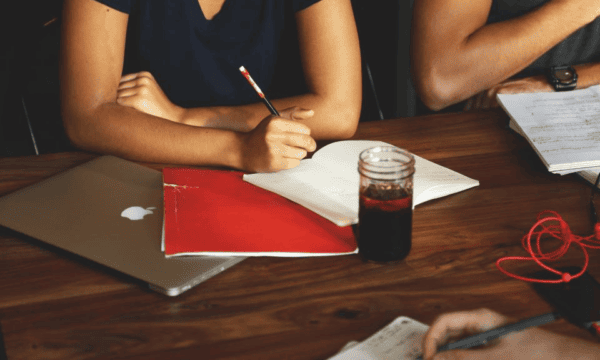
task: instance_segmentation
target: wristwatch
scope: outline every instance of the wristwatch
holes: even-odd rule
[[[551,67],[548,75],[548,79],[551,85],[554,87],[555,91],[563,91],[574,90],[577,85],[577,80],[578,76],[574,68],[570,66],[554,66],[556,67]]]

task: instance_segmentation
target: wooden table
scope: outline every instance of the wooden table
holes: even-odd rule
[[[350,340],[362,340],[403,314],[429,325],[440,313],[486,307],[517,318],[526,318],[552,310],[526,283],[507,277],[495,268],[496,259],[509,255],[526,255],[519,242],[533,224],[539,211],[550,209],[561,213],[575,234],[589,235],[592,227],[588,212],[590,185],[575,176],[561,176],[549,174],[526,142],[507,128],[507,116],[497,111],[455,114],[362,123],[355,138],[387,141],[480,181],[480,187],[417,206],[414,213],[413,249],[405,261],[395,266],[363,263],[357,255],[331,258],[250,258],[178,297],[170,298],[152,291],[120,275],[5,228],[0,228],[0,320],[9,359],[132,358],[151,359],[322,359],[331,356]],[[0,159],[0,196],[91,159],[95,156],[83,152],[42,156]],[[593,341],[593,336],[563,320],[544,328]],[[583,258],[577,250],[572,250],[559,265],[583,265]],[[591,250],[590,274],[600,280],[599,251]],[[509,268],[522,274],[538,270],[534,263],[512,263]]]

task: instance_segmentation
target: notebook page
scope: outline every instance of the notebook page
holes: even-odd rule
[[[316,152],[311,159],[303,160],[298,167],[276,173],[244,175],[243,180],[265,189],[274,192],[311,210],[340,226],[345,226],[358,223],[359,199],[359,186],[358,157],[361,151],[371,147],[390,144],[378,141],[352,140],[336,142],[328,145]],[[427,201],[445,196],[477,186],[479,182],[439,165],[415,155],[415,169],[413,193],[413,207]]]
[[[586,89],[563,92],[520,94],[497,94],[499,103],[517,124],[522,133],[534,148],[550,171],[574,169],[581,169],[600,165],[600,86],[594,86]]]
[[[243,180],[254,185],[278,194],[307,208],[340,226],[346,226],[358,222],[358,179],[344,177],[311,159],[300,161],[300,165],[294,168],[275,173],[244,175]]]
[[[331,360],[385,360],[389,359],[406,360],[416,360],[422,353],[422,340],[424,335],[428,329],[428,326],[407,317],[399,317],[381,330],[370,337],[366,340],[345,350],[328,359]]]
[[[414,154],[415,162],[415,169],[413,189],[413,208],[422,203],[468,189],[479,185],[479,182],[454,171],[434,163]],[[317,161],[328,169],[346,177],[357,185],[353,196],[358,196],[359,174],[357,170],[359,155],[365,149],[377,146],[391,145],[380,141],[358,140],[360,141],[341,141],[330,144],[322,148],[313,156],[313,160]],[[358,212],[358,201],[356,201],[356,209]]]
[[[590,168],[586,168],[585,170],[578,171],[578,169],[573,169],[558,171],[553,171],[554,174],[562,175],[566,175],[576,173],[584,179],[592,184],[595,184],[597,178],[600,171],[600,167],[594,167]],[[523,136],[522,130],[519,128],[514,119],[510,118],[509,127],[514,131]]]

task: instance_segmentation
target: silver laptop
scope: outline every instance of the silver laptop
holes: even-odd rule
[[[161,249],[163,221],[163,196],[161,172],[113,156],[103,156],[28,187],[0,198],[0,224],[17,231],[101,264],[146,282],[152,289],[170,296],[175,296],[210,278],[241,261],[245,257],[215,257],[201,256],[179,257],[166,259]]]

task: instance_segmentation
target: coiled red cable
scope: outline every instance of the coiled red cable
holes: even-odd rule
[[[586,248],[596,249],[600,249],[600,223],[596,223],[594,234],[586,237],[577,236],[572,233],[568,225],[559,214],[553,211],[544,211],[538,215],[537,221],[530,230],[527,235],[523,237],[522,244],[525,249],[530,255],[529,257],[510,256],[498,259],[496,263],[497,268],[506,275],[523,281],[541,283],[555,283],[568,282],[573,279],[580,277],[587,269],[589,262],[589,256]],[[560,276],[560,279],[554,280],[546,280],[530,278],[517,275],[509,272],[501,267],[501,261],[515,260],[534,261],[543,268]],[[579,246],[584,254],[585,260],[584,266],[580,272],[576,274],[563,273],[543,263],[542,261],[554,261],[559,259],[566,254],[571,244],[575,244]],[[561,246],[552,252],[547,253],[543,253],[541,249],[541,239],[546,235],[562,241]],[[535,250],[532,244],[532,238],[536,239]]]

